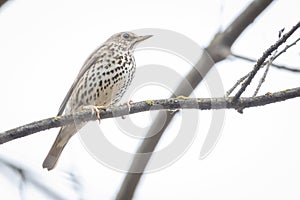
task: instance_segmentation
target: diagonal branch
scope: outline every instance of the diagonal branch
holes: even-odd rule
[[[188,88],[184,86],[187,80],[193,88],[196,88],[198,84],[202,81],[204,77],[214,65],[211,59],[215,62],[221,61],[227,58],[230,54],[231,47],[243,31],[272,3],[272,0],[253,0],[251,4],[222,32],[216,34],[210,44],[206,49],[209,55],[205,54],[202,55],[198,62],[178,86],[174,93],[178,95],[188,96],[193,92]],[[137,150],[137,153],[153,152],[163,134],[175,115],[169,112],[165,112],[159,114],[154,121],[146,135],[146,138]],[[134,174],[129,172],[125,177],[125,178],[117,194],[116,199],[122,200],[132,199],[137,186],[143,173]],[[150,157],[144,160],[137,156],[133,160],[129,171],[138,171],[134,169],[145,169],[150,159]],[[156,127],[160,125],[162,118],[165,122],[158,133]]]
[[[168,110],[191,109],[207,110],[218,109],[235,109],[241,107],[247,108],[261,106],[282,101],[300,96],[300,87],[297,88],[289,89],[282,91],[255,97],[242,98],[235,102],[231,101],[233,97],[223,98],[193,98],[183,97],[155,100],[149,100],[133,103],[129,112],[128,107],[125,105],[109,108],[105,110],[101,110],[100,113],[101,119],[120,117],[125,115],[148,111],[151,110]],[[74,113],[73,115],[69,115],[54,117],[38,121],[22,126],[0,133],[0,144],[1,144],[23,137],[30,135],[34,133],[52,128],[63,126],[67,125],[76,121],[87,121],[98,120],[93,110],[85,110],[85,111]]]
[[[2,6],[9,0],[0,0],[0,9],[1,7]]]

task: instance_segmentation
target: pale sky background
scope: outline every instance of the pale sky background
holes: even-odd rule
[[[55,116],[63,99],[85,60],[99,45],[116,32],[146,28],[162,28],[178,32],[192,39],[201,46],[205,47],[217,31],[227,26],[250,1],[219,0],[205,1],[123,1],[119,0],[107,1],[86,0],[82,1],[62,0],[43,1],[35,0],[13,0],[0,10],[0,35],[0,85],[1,97],[0,132],[34,121]],[[299,121],[298,115],[300,111],[299,98],[258,108],[245,109],[243,116],[232,110],[227,111],[221,138],[212,153],[203,160],[199,160],[199,154],[210,123],[211,111],[201,111],[197,135],[191,146],[177,162],[159,171],[144,175],[134,199],[233,199],[299,199],[300,161],[299,154],[300,150]],[[0,156],[26,167],[37,173],[39,179],[47,181],[48,185],[66,198],[73,199],[77,197],[66,174],[68,172],[75,173],[82,185],[82,193],[85,199],[113,199],[125,174],[98,163],[83,147],[78,136],[73,137],[65,149],[55,170],[49,172],[43,169],[41,165],[56,136],[58,129],[50,129],[0,146]],[[288,31],[299,19],[299,1],[294,0],[286,1],[281,0],[274,3],[244,32],[232,48],[235,53],[257,58],[278,39],[278,31],[285,27]],[[225,90],[229,89],[236,81],[252,69],[253,63],[232,59],[217,64],[216,68],[221,76]],[[260,94],[300,86],[299,74],[284,71],[271,68]],[[19,199],[19,186],[15,184],[19,177],[3,167],[0,176],[0,193],[2,199]],[[122,134],[113,120],[103,120],[100,126],[104,131],[112,134],[110,140],[127,151],[134,152],[139,141],[119,140],[116,134]],[[155,63],[166,63],[167,58],[171,67],[183,73],[187,71],[190,66],[172,61],[172,57],[155,56],[155,52],[147,56],[136,53],[137,66],[146,57]],[[156,86],[141,88],[132,101],[168,97],[166,90]],[[298,44],[276,61],[291,66],[300,67],[300,53]],[[25,199],[45,199],[49,198],[28,184],[24,192]],[[147,126],[151,120],[149,112],[132,116],[138,125]],[[195,96],[200,97],[209,97],[206,84],[202,84],[196,89]],[[170,130],[163,138],[158,148],[163,148],[175,137]],[[254,90],[253,83],[246,94],[251,95]],[[162,91],[162,97],[157,91]]]

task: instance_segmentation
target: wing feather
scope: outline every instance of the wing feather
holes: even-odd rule
[[[106,45],[102,45],[93,52],[90,57],[86,60],[77,77],[73,83],[67,94],[62,102],[57,115],[58,116],[62,115],[71,96],[76,86],[81,78],[88,69],[90,69],[97,60],[98,59],[103,48],[106,48]]]

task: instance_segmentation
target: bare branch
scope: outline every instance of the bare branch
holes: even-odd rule
[[[235,90],[237,86],[241,84],[249,75],[251,73],[249,73],[247,74],[238,80],[233,87],[229,89],[226,93],[226,96],[224,97],[229,97],[230,94]]]
[[[100,111],[101,119],[120,117],[125,115],[148,111],[151,110],[168,110],[191,109],[207,110],[216,109],[237,109],[241,107],[246,108],[255,107],[282,101],[300,96],[300,87],[295,88],[273,93],[269,93],[265,95],[254,97],[242,98],[235,102],[232,101],[233,97],[225,98],[193,98],[183,97],[155,100],[150,100],[133,103],[129,112],[128,107],[124,105],[117,107],[109,108]],[[98,120],[93,110],[85,110],[85,111],[74,113],[73,115],[69,115],[50,118],[38,121],[6,131],[7,132],[0,133],[0,144],[2,144],[21,137],[27,136],[34,133],[52,128],[63,126],[67,125],[76,121],[87,121]]]
[[[253,96],[256,96],[259,89],[264,81],[269,69],[269,66],[273,66],[277,68],[287,70],[293,72],[300,72],[300,69],[288,67],[281,65],[274,64],[273,62],[277,57],[278,59],[279,54],[275,54],[269,61],[265,61],[261,66],[261,68],[267,65],[267,69],[266,69],[262,78]],[[250,72],[241,78],[226,92],[226,96],[224,97],[228,97],[246,78],[248,78],[251,73],[251,70]],[[256,62],[256,60],[248,57],[236,54],[231,52],[231,55],[237,58],[245,60],[251,62]],[[300,38],[295,41],[295,42],[287,46],[279,53],[282,54],[281,52],[286,52],[287,49],[294,45],[298,42]],[[280,32],[280,36],[282,34],[281,30]]]
[[[286,45],[286,47],[281,51],[277,54],[276,55],[275,57],[274,55],[274,59],[272,60],[274,60],[278,57],[283,53],[285,52],[291,47],[297,44],[297,43],[300,39],[299,37],[298,39],[297,39],[292,43],[288,45]]]
[[[294,72],[300,72],[300,69],[299,68],[291,67],[286,66],[273,63],[270,65],[276,68],[289,71]],[[231,53],[232,56],[237,58],[242,59],[246,61],[252,62],[256,62],[257,60],[255,59],[240,55],[239,55],[235,53]],[[262,66],[263,66],[267,63],[265,61]]]
[[[285,43],[288,38],[300,27],[300,20],[290,31],[285,34],[273,45],[264,52],[261,58],[259,58],[253,69],[250,73],[249,77],[246,80],[242,85],[240,89],[236,94],[233,99],[233,101],[237,101],[242,94],[244,92],[248,85],[250,85],[251,82],[254,77],[265,61],[272,53],[273,52],[278,49],[278,47]]]
[[[275,58],[275,56],[277,52],[276,50],[273,54],[273,55],[269,60],[266,65],[266,67],[263,75],[260,80],[258,85],[253,95],[253,97],[257,95],[259,90],[264,82],[266,77],[269,70],[270,65],[271,65]]]

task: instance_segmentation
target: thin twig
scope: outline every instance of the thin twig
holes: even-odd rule
[[[257,94],[259,90],[264,82],[266,77],[269,70],[270,65],[272,64],[275,59],[275,57],[277,54],[278,50],[275,50],[275,52],[273,52],[273,54],[267,62],[266,67],[264,73],[259,82],[258,86],[257,86],[255,91],[253,95],[254,98]],[[279,36],[281,36],[281,34],[284,29],[283,29],[279,32]]]
[[[297,44],[298,41],[300,41],[300,38],[297,39],[292,43],[288,45],[285,45],[287,46],[274,57],[274,60],[279,57],[282,53],[286,52],[289,48]]]
[[[241,98],[235,102],[231,100],[235,97],[223,98],[175,98],[155,100],[150,100],[133,103],[129,112],[127,105],[122,105],[118,107],[109,108],[106,110],[101,110],[100,115],[102,120],[107,118],[120,117],[125,115],[148,111],[151,110],[164,110],[187,109],[209,110],[214,109],[236,109],[242,107],[244,108],[255,107],[282,101],[300,96],[300,87],[282,91],[255,97]],[[73,123],[76,121],[87,121],[98,120],[93,110],[87,110],[69,115],[50,118],[38,121],[22,126],[0,133],[0,144],[2,144],[21,137],[27,136],[34,133],[48,129],[67,125]]]
[[[275,52],[271,58],[263,63],[260,68],[263,68],[266,64],[267,66],[263,75],[253,95],[254,96],[256,96],[258,92],[261,87],[262,83],[264,82],[270,66],[272,66],[276,67],[280,69],[283,69],[294,72],[300,72],[300,69],[292,68],[284,66],[274,64],[273,61],[281,55],[282,55],[282,53],[287,51],[290,47],[294,46],[300,39],[299,37],[296,41],[291,44],[286,46],[280,53]],[[239,85],[247,78],[248,78],[251,72],[249,72],[249,73],[238,80],[233,87],[226,92],[226,96],[224,97],[228,97],[237,87]],[[251,62],[256,62],[256,60],[251,58],[235,54],[231,52],[231,55],[237,58],[245,60]],[[278,33],[280,33],[279,36],[281,37],[283,29]],[[240,109],[239,109],[240,111],[242,110]]]
[[[296,45],[296,44],[300,39],[299,37],[296,41],[289,45],[286,45],[286,46],[283,50],[278,53],[277,54],[278,50],[276,50],[273,54],[273,55],[269,60],[266,65],[266,68],[264,73],[260,80],[258,85],[253,95],[253,97],[256,96],[263,83],[265,80],[267,74],[269,70],[270,65],[272,65],[273,61],[285,52],[291,47],[295,45]],[[281,35],[284,30],[283,28],[279,33],[279,37],[281,37]]]
[[[300,20],[290,31],[285,34],[273,45],[265,51],[260,59],[259,58],[257,62],[254,67],[249,76],[246,80],[242,85],[240,89],[233,98],[233,101],[237,101],[242,94],[250,84],[252,80],[265,61],[276,49],[284,43],[285,43],[288,38],[300,27]]]
[[[267,65],[267,66],[263,75],[259,81],[259,82],[253,94],[253,96],[254,98],[257,94],[263,83],[265,82],[266,78],[267,75],[269,71],[270,65]]]
[[[249,76],[250,72],[244,76],[237,81],[233,87],[226,92],[226,96],[224,97],[229,97],[230,94],[235,90],[238,85],[239,85]]]

